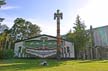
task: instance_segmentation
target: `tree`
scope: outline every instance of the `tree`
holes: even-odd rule
[[[2,56],[2,51],[3,45],[4,37],[0,32],[0,59]],[[1,6],[6,4],[5,1],[6,0],[0,0],[0,9],[1,7]],[[0,22],[1,22],[5,19],[4,18],[0,18]],[[1,23],[0,24],[1,27]]]
[[[12,58],[13,54],[13,50],[10,45],[10,43],[11,43],[13,42],[9,40],[11,39],[9,32],[10,34],[10,30],[6,29],[2,34],[1,32],[0,39],[0,58],[7,58],[11,56]]]
[[[39,35],[41,31],[39,26],[35,24],[30,23],[32,22],[26,21],[25,24],[26,24],[24,28],[27,29],[27,30],[23,32],[26,39],[27,38],[34,37],[34,36]]]
[[[10,30],[6,29],[5,29],[3,33],[6,35],[4,35],[5,39],[4,43],[5,42],[4,44],[4,48],[7,49],[11,49],[10,45],[9,44],[13,41],[9,40],[11,39],[10,32]]]
[[[69,41],[74,42],[74,34],[75,33],[71,32],[71,29],[66,35],[66,39]]]
[[[1,6],[1,5],[5,5],[6,4],[5,0],[0,0],[0,8]]]
[[[3,46],[4,37],[3,34],[0,34],[0,50],[4,49],[3,48],[2,46]]]
[[[4,32],[0,34],[0,58],[2,58],[3,52],[5,45],[6,33],[5,34]]]
[[[41,31],[39,26],[35,25],[37,24],[32,24],[31,22],[24,20],[26,19],[21,18],[17,18],[14,20],[14,24],[11,29],[11,35],[14,39],[15,40],[20,40],[25,39],[39,35]]]
[[[0,40],[1,44],[0,42],[1,46],[0,45],[1,49],[7,49],[8,48],[7,43],[12,41],[9,41],[9,37],[10,39],[9,34],[9,30],[7,29],[5,29],[3,33],[0,34]]]
[[[0,36],[0,57],[1,59],[3,54],[2,49],[3,51],[2,47],[2,43],[4,39],[1,33]]]
[[[66,37],[67,37],[68,40],[74,42],[75,51],[76,57],[76,58],[80,59],[78,58],[84,58],[85,54],[84,56],[84,51],[86,47],[87,43],[89,39],[88,34],[87,36],[87,31],[84,29],[86,28],[85,24],[81,21],[80,16],[77,16],[76,18],[76,22],[73,24],[76,25],[72,28],[74,28],[74,31],[73,32],[69,32]]]
[[[76,26],[72,27],[74,28],[74,45],[77,52],[77,58],[82,58],[86,55],[84,55],[84,51],[86,47],[86,45],[89,39],[87,35],[87,33],[85,29],[86,28],[85,24],[81,22],[80,16],[77,16],[76,21],[74,24]]]

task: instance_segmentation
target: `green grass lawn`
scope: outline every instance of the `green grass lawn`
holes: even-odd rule
[[[8,59],[6,60],[0,60],[0,71],[108,71],[108,60],[97,61],[91,60],[64,60],[58,61],[56,60],[46,59],[49,65],[47,66],[41,66],[39,65],[41,60],[39,59]]]

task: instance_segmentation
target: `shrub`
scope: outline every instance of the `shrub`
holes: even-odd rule
[[[14,53],[12,49],[5,49],[4,51],[3,49],[3,53],[2,57],[7,59],[8,58],[13,58]]]
[[[4,58],[3,57],[3,52],[4,51],[0,50],[0,59]]]

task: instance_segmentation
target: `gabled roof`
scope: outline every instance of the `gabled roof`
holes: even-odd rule
[[[30,39],[37,38],[42,36],[46,36],[51,37],[57,39],[57,37],[49,35],[43,34],[44,35],[40,35],[32,37],[27,39],[16,41],[15,43],[28,40]],[[64,40],[69,42],[71,42],[67,40],[62,38],[62,40]]]
[[[92,28],[93,31],[103,28],[108,28],[108,25],[104,25],[106,26],[95,27],[97,28]],[[85,30],[88,32],[90,32],[90,29]]]
[[[108,28],[108,25],[104,25],[106,26],[102,26],[94,28],[93,27],[94,31],[96,29],[104,28]]]
[[[46,36],[54,38],[57,38],[54,36],[52,36],[44,34],[42,35],[38,35],[27,39],[21,40],[16,41],[15,43],[28,40],[30,39],[37,38],[42,36]]]

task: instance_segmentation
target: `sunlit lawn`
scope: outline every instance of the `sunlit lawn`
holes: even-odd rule
[[[48,66],[40,66],[40,61],[42,60],[38,59],[8,59],[6,60],[0,60],[0,71],[108,71],[108,60],[100,60],[102,61],[98,60],[99,61],[91,60],[63,60],[59,61],[50,59],[48,60],[47,58],[48,64]]]

